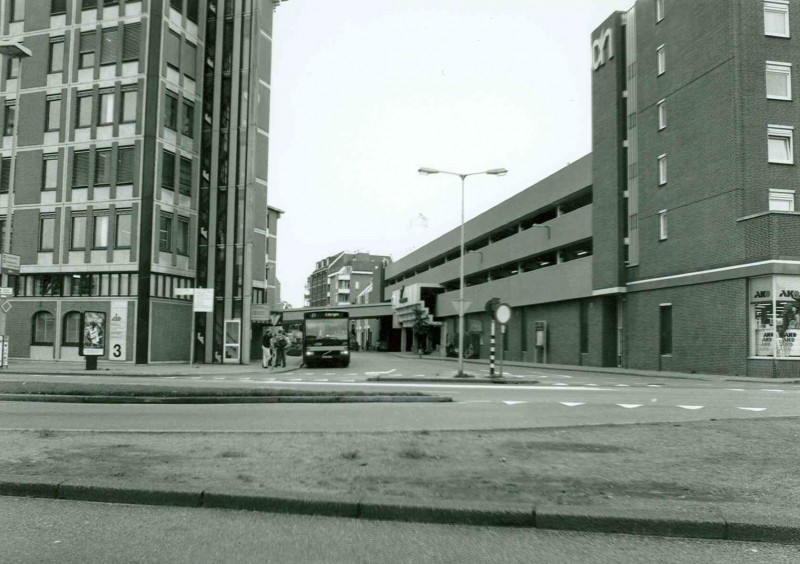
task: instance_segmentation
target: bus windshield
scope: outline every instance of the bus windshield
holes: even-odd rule
[[[307,344],[313,344],[322,341],[329,343],[330,341],[347,342],[347,336],[348,320],[345,318],[337,319],[310,319],[306,320],[306,333],[305,338]]]

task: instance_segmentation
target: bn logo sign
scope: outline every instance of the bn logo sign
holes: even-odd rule
[[[605,29],[592,43],[592,66],[594,71],[605,64],[607,60],[613,59],[612,29]]]

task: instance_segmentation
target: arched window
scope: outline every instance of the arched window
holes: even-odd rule
[[[35,345],[54,345],[55,327],[55,317],[52,313],[45,311],[40,311],[34,314],[32,323],[33,333],[32,344]]]
[[[80,328],[80,312],[74,311],[70,311],[64,315],[62,329],[62,344],[66,346],[79,346]]]

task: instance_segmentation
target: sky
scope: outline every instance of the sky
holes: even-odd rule
[[[553,173],[591,151],[591,33],[615,10],[629,10],[635,0],[285,0],[274,13],[268,204],[285,212],[278,223],[277,276],[281,283],[281,298],[295,307],[302,307],[304,287],[318,260],[346,251],[360,251],[399,259],[460,225],[460,178],[447,175],[421,176],[417,171],[421,166],[462,173],[505,167],[510,173],[502,177],[479,175],[466,179],[465,212],[467,221]]]

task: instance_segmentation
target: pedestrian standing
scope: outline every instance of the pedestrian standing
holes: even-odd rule
[[[262,369],[271,368],[272,358],[272,342],[271,336],[269,330],[266,330],[262,338]]]
[[[280,366],[285,367],[286,365],[285,352],[287,341],[282,329],[279,329],[276,337],[275,338],[275,351],[276,349],[275,366],[278,367]]]

